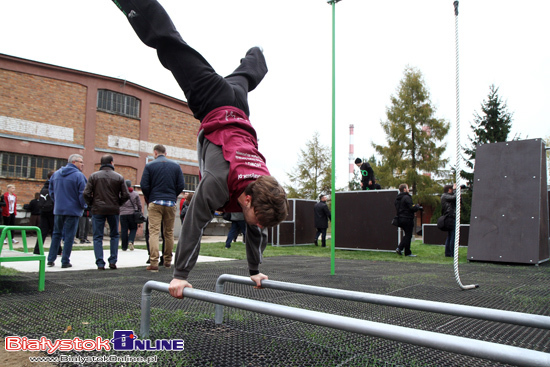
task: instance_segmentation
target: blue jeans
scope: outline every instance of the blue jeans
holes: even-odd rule
[[[123,251],[127,251],[129,242],[134,243],[136,234],[138,227],[133,218],[133,214],[128,215],[120,215],[120,222],[121,232],[120,236],[121,242],[121,247]],[[128,233],[129,230],[129,235]]]
[[[226,249],[231,247],[231,242],[238,236],[239,230],[243,234],[243,238],[244,238],[246,231],[246,223],[243,219],[243,221],[232,221],[232,222],[226,241],[226,246],[225,244]]]
[[[70,257],[76,233],[78,226],[78,222],[80,217],[76,216],[60,215],[54,215],[54,226],[51,243],[48,255],[48,262],[53,262],[56,260],[59,249],[62,236],[64,233],[64,243],[61,261],[62,265],[70,263]]]
[[[119,215],[103,215],[95,214],[92,215],[93,237],[93,242],[94,252],[96,259],[96,265],[99,267],[104,267],[106,263],[103,258],[103,237],[105,222],[106,220],[109,225],[110,231],[110,257],[108,258],[109,264],[116,264],[118,253],[119,231],[118,232]]]
[[[454,257],[455,243],[455,238],[456,228],[454,225],[452,230],[448,232],[448,235],[445,242],[445,256],[450,257]]]

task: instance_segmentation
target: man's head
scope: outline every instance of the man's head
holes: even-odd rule
[[[11,184],[9,184],[8,186],[7,184],[7,189],[8,193],[13,194],[15,191],[15,185]]]
[[[154,157],[156,158],[160,155],[166,155],[166,148],[161,144],[158,144],[153,147],[154,152]]]
[[[108,154],[102,156],[100,162],[102,166],[105,165],[112,165],[114,160],[112,155]]]
[[[360,167],[362,163],[362,160],[360,158],[356,158],[355,163],[358,167]]]
[[[453,186],[451,185],[445,185],[443,188],[443,192],[446,193],[452,192],[453,188]]]
[[[405,183],[403,183],[399,185],[399,191],[402,192],[409,192],[408,185]]]
[[[78,154],[71,154],[68,159],[68,163],[70,163],[74,165],[81,171],[83,170],[83,164],[84,166],[83,160],[83,156]]]
[[[273,176],[261,176],[255,181],[249,184],[246,188],[243,194],[239,200],[239,203],[242,207],[246,222],[251,225],[257,225],[263,228],[275,226],[284,220],[288,214],[289,207],[285,191]]]
[[[319,201],[324,202],[328,201],[327,200],[327,198],[324,194],[320,194],[322,195],[319,195]]]

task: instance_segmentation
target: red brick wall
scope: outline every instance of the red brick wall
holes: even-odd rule
[[[149,141],[177,147],[196,150],[196,137],[198,132],[199,124],[191,115],[183,113],[182,112],[153,102],[150,107],[150,118]]]
[[[79,84],[33,75],[0,69],[0,111],[0,115],[26,120],[70,128],[74,129],[74,140],[69,143],[84,144],[84,131],[87,88]],[[18,135],[35,138],[41,137],[22,132]],[[64,141],[66,140],[52,137],[47,140]],[[14,134],[10,131],[0,130],[2,132]]]

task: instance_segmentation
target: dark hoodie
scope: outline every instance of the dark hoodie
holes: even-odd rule
[[[394,203],[397,213],[398,217],[403,218],[410,219],[414,219],[414,212],[419,211],[419,206],[412,203],[412,199],[409,193],[405,192],[400,192],[397,196]]]
[[[69,163],[54,173],[50,180],[49,193],[55,203],[54,210],[54,215],[82,216],[83,211],[86,206],[84,199],[82,195],[87,182],[87,180],[83,173],[72,163]]]

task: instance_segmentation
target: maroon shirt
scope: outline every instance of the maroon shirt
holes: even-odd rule
[[[224,106],[213,110],[204,118],[201,124],[201,130],[204,130],[204,137],[214,144],[221,146],[225,160],[229,162],[228,186],[230,197],[229,203],[226,204],[223,209],[228,212],[240,212],[242,210],[237,200],[248,184],[260,177],[270,175],[263,156],[258,150],[256,133],[245,113],[236,107]]]

